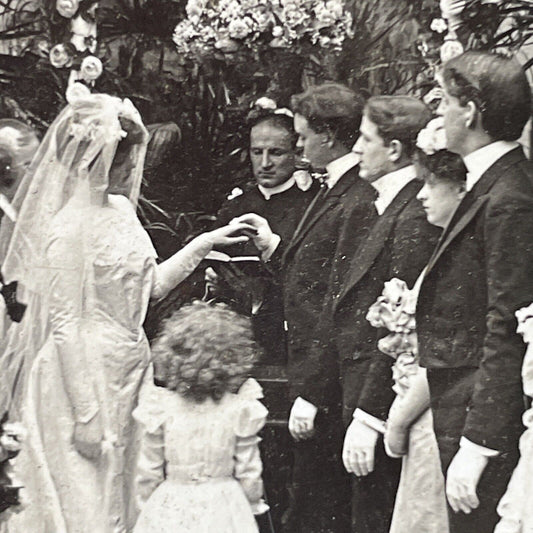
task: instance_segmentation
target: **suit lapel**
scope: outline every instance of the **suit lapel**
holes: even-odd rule
[[[368,236],[355,254],[352,256],[347,281],[342,287],[335,305],[337,306],[351,289],[358,284],[365,274],[369,270],[384,247],[399,214],[405,207],[416,195],[423,185],[419,180],[414,180],[406,184],[393,200],[382,215],[377,219]]]
[[[284,263],[293,249],[297,246],[314,225],[320,220],[322,216],[338,203],[343,194],[353,185],[357,172],[355,169],[350,169],[337,183],[331,190],[327,191],[322,201],[317,196],[324,195],[323,190],[320,190],[315,198],[308,207],[301,220],[292,238],[285,251],[283,258]]]
[[[522,149],[519,147],[506,154],[499,160],[494,163],[483,175],[470,192],[466,194],[463,200],[454,214],[450,223],[444,231],[430,260],[425,272],[425,277],[429,273],[448,246],[470,223],[481,208],[489,199],[487,195],[498,179],[502,174],[519,161],[525,159]]]

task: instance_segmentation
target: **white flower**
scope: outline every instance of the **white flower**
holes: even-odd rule
[[[416,145],[427,155],[432,155],[441,150],[446,149],[446,133],[445,133],[443,117],[437,117],[429,122],[424,129],[419,132]]]
[[[228,38],[224,38],[215,42],[215,48],[223,52],[227,53],[231,53],[239,51],[240,45],[236,40]]]
[[[228,31],[231,38],[238,39],[243,39],[251,33],[252,29],[247,19],[233,19],[228,26]]]
[[[73,59],[70,53],[68,46],[62,43],[56,45],[51,49],[49,54],[50,62],[55,68],[67,68],[72,65]]]
[[[228,200],[232,200],[240,196],[244,193],[242,189],[238,187],[235,187],[227,197]]]
[[[260,109],[271,110],[276,110],[277,106],[276,102],[272,99],[267,97],[262,97],[255,101],[254,106],[260,108]]]
[[[441,61],[444,63],[455,57],[461,55],[464,51],[462,44],[457,40],[446,40],[443,44],[440,49],[440,53]]]
[[[437,19],[433,19],[430,26],[431,30],[436,32],[440,34],[445,32],[447,29],[447,25],[446,21],[442,18],[435,18]]]
[[[296,170],[292,176],[298,188],[303,191],[308,191],[312,184],[313,179],[308,171],[304,170]]]
[[[73,104],[77,101],[88,97],[91,93],[90,89],[84,84],[78,81],[73,81],[75,82],[70,83],[67,89],[66,94],[66,99],[69,104]]]
[[[99,78],[103,71],[103,67],[102,63],[99,58],[93,56],[89,56],[84,58],[81,64],[80,71],[80,76],[83,80],[88,81],[93,81]]]
[[[72,18],[78,10],[79,6],[79,0],[56,0],[56,9],[60,15],[66,18]]]
[[[88,49],[93,54],[96,50],[96,46],[97,28],[96,23],[86,21],[83,17],[79,16],[71,20],[71,28],[72,36],[70,41],[78,51],[82,52]]]
[[[283,33],[283,28],[279,26],[275,26],[272,30],[272,35],[274,38],[278,38],[282,36],[284,32]]]

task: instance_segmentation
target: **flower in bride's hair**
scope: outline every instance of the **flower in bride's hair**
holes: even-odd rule
[[[80,76],[83,80],[88,81],[93,81],[100,77],[103,71],[103,67],[102,63],[100,59],[94,56],[89,56],[84,58],[81,64],[80,71]]]
[[[441,150],[446,150],[446,135],[443,117],[437,117],[429,122],[424,129],[419,132],[417,139],[417,147],[421,149],[426,155],[432,155]]]
[[[78,10],[79,6],[79,0],[56,0],[56,9],[61,16],[67,18],[71,18],[75,15]]]
[[[80,82],[72,82],[68,87],[66,93],[66,99],[69,104],[73,104],[77,101],[87,98],[91,93],[90,89],[84,84]]]
[[[67,68],[71,66],[73,62],[72,48],[70,44],[61,43],[54,46],[50,51],[49,56],[50,62],[54,68]]]

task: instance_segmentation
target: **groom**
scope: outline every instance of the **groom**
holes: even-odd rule
[[[530,235],[533,224],[533,166],[516,142],[531,112],[530,89],[521,67],[511,60],[484,53],[468,52],[444,64],[441,82],[444,94],[438,113],[444,117],[448,149],[462,156],[467,169],[467,193],[444,233],[429,263],[420,291],[416,317],[421,365],[427,368],[434,422],[446,484],[451,533],[491,532],[498,520],[496,508],[518,459],[518,440],[522,430],[521,415],[524,408],[521,383],[521,367],[525,346],[516,331],[515,311],[533,300],[533,243]]]

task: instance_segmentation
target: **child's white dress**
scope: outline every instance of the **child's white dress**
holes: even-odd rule
[[[259,438],[257,434],[265,424],[268,411],[256,398],[261,397],[261,388],[254,380],[248,380],[237,394],[227,394],[217,403],[209,399],[201,404],[186,400],[175,392],[151,385],[144,388],[134,416],[142,425],[143,432],[136,487],[137,499],[141,512],[133,533],[256,533],[258,529],[253,514],[265,510],[262,502],[263,488],[261,477],[262,467],[258,446]]]

